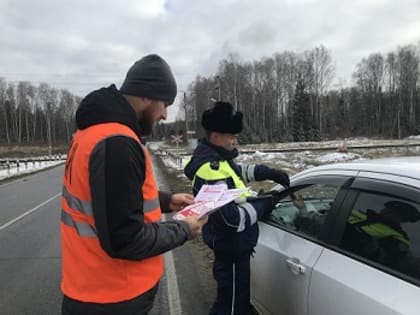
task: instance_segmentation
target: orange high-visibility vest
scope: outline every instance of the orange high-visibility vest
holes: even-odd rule
[[[137,261],[112,258],[101,247],[96,230],[92,209],[92,200],[89,182],[89,161],[92,151],[100,141],[112,136],[126,136],[135,139],[142,147],[145,154],[146,162],[145,180],[141,191],[144,202],[143,209],[145,222],[155,222],[160,220],[161,216],[157,187],[152,168],[151,159],[147,150],[141,143],[135,132],[125,125],[117,123],[102,123],[76,132],[68,152],[63,187],[63,192],[61,202],[62,209],[61,216],[62,260],[62,280],[61,287],[64,294],[69,297],[83,302],[110,303],[125,301],[140,295],[155,286],[161,278],[163,271],[163,257],[160,255]],[[97,209],[97,211],[105,211],[105,209]]]

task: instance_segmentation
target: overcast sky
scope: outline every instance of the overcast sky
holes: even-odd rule
[[[198,74],[208,76],[216,72],[219,61],[230,53],[239,53],[243,61],[252,61],[287,50],[298,52],[311,49],[322,44],[331,51],[336,70],[336,80],[341,79],[349,82],[356,65],[362,58],[376,52],[386,53],[395,50],[400,46],[420,43],[420,0],[356,0],[348,1],[326,0],[216,0],[209,1],[193,0],[128,0],[124,1],[92,0],[57,1],[53,0],[0,0],[0,76],[10,81],[27,80],[34,83],[45,82],[56,88],[66,88],[76,95],[83,96],[91,90],[112,83],[121,84],[128,68],[139,58],[150,53],[157,53],[166,59],[173,69],[180,90],[186,89],[189,84]],[[174,117],[175,105],[170,114]]]

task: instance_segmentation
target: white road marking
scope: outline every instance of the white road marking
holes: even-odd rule
[[[180,300],[178,284],[177,280],[175,267],[173,255],[172,251],[169,251],[164,254],[165,268],[165,274],[168,286],[168,291],[169,311],[170,315],[179,315],[183,314],[181,305]],[[162,221],[166,221],[164,216],[162,216]]]
[[[19,220],[30,214],[34,212],[46,204],[50,202],[60,196],[61,196],[61,192],[57,194],[45,201],[33,208],[29,210],[15,218],[8,222],[0,226],[0,231],[1,231],[9,226],[13,224]]]

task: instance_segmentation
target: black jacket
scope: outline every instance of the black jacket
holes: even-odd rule
[[[271,204],[267,205],[267,201],[261,200],[257,200],[243,204],[238,204],[232,202],[224,206],[219,210],[211,214],[208,221],[203,227],[202,233],[204,241],[210,248],[214,250],[216,256],[227,261],[236,261],[248,257],[252,254],[258,238],[258,225],[256,221],[264,216]],[[227,161],[232,169],[245,183],[249,182],[247,174],[255,180],[260,180],[267,179],[260,174],[265,171],[267,167],[260,165],[252,165],[252,173],[247,171],[248,166],[236,164],[233,160],[237,155],[237,150],[229,151],[203,140],[194,151],[192,158],[186,166],[184,170],[185,175],[191,180],[195,179],[193,189],[193,194],[196,195],[203,184],[214,184],[221,180],[213,181],[197,177],[196,173],[204,163],[211,162],[217,172],[217,162],[223,161]],[[229,188],[236,188],[232,178],[225,178],[225,182]]]
[[[137,260],[161,254],[182,244],[189,238],[189,231],[187,223],[175,221],[151,223],[145,223],[143,213],[143,197],[141,193],[141,188],[145,179],[145,157],[142,148],[136,141],[129,137],[116,135],[105,139],[98,143],[92,152],[89,164],[90,183],[94,218],[101,246],[111,257],[132,260]],[[128,126],[141,138],[140,129],[135,112],[123,96],[113,84],[112,86],[92,92],[83,99],[76,113],[77,127],[82,130],[88,128],[93,125],[110,122],[117,122]],[[159,193],[162,211],[169,211],[170,193]]]

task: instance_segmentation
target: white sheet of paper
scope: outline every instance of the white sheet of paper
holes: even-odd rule
[[[197,201],[216,201],[220,199],[223,195],[227,189],[227,185],[225,184],[218,184],[216,185],[203,185],[198,193],[194,199]]]

